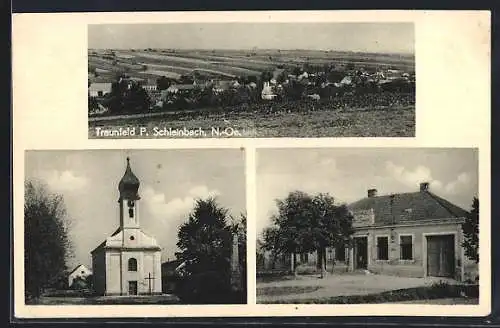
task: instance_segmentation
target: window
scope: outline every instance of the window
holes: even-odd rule
[[[345,262],[345,250],[344,246],[338,246],[335,248],[335,252],[336,260],[340,262]]]
[[[128,271],[137,271],[137,260],[134,258],[130,258],[128,261]]]
[[[134,201],[130,201],[129,199],[128,203],[129,211],[128,209],[129,215],[129,217],[132,218],[134,217]]]
[[[300,262],[303,263],[307,263],[308,261],[308,253],[301,253],[300,256]]]
[[[408,236],[400,236],[400,259],[403,260],[412,260],[413,258],[413,249],[412,236],[410,235]]]
[[[382,237],[377,237],[377,259],[380,260],[388,260],[389,255],[388,243],[388,237],[384,237],[386,236]]]

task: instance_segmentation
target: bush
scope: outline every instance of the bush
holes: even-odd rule
[[[231,299],[237,297],[231,290],[229,279],[222,274],[216,271],[208,271],[202,273],[190,275],[180,280],[176,287],[175,294],[184,302],[194,304],[226,303]]]
[[[87,297],[94,296],[94,292],[88,289],[81,289],[79,290],[55,290],[49,291],[44,293],[44,296],[49,297]]]

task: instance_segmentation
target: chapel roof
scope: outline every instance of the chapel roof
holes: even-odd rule
[[[138,189],[140,185],[139,179],[135,175],[132,171],[130,164],[130,160],[127,156],[127,164],[125,172],[122,178],[119,183],[118,190],[119,188],[121,198],[124,198],[130,200],[135,200],[139,199],[138,193]]]

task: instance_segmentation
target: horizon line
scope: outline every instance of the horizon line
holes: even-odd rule
[[[327,52],[340,52],[349,53],[372,54],[381,54],[396,55],[415,56],[415,52],[398,52],[396,51],[392,52],[388,51],[384,52],[364,51],[360,50],[320,49],[293,48],[259,48],[255,47],[251,48],[161,48],[163,47],[147,48],[142,47],[112,48],[88,47],[88,50],[142,50],[146,49],[163,50],[171,50],[194,51],[304,51]]]

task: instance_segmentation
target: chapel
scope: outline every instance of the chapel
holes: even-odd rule
[[[139,180],[132,171],[128,156],[125,172],[118,185],[119,196],[118,203],[118,210],[119,228],[91,252],[92,260],[93,282],[94,291],[99,295],[144,295],[161,294],[162,287],[161,278],[161,249],[154,238],[143,231],[140,224],[139,205],[141,199],[138,192],[140,184]]]

